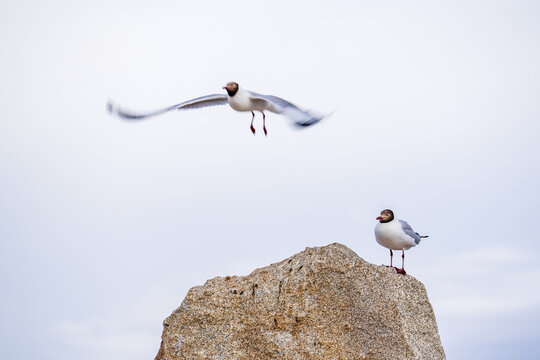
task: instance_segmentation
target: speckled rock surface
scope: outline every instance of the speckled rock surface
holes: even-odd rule
[[[410,275],[400,275],[392,268],[369,264],[344,245],[335,243],[327,246],[310,248],[278,263],[254,271],[248,276],[217,277],[191,289],[180,306],[165,320],[161,346],[156,360],[196,359],[352,359],[445,359],[433,310],[423,284]]]

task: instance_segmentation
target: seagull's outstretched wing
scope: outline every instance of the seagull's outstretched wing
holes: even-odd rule
[[[137,120],[159,115],[163,113],[175,110],[179,110],[201,108],[210,106],[223,105],[228,103],[228,99],[227,95],[221,94],[213,94],[192,99],[166,108],[146,113],[136,113],[122,109],[118,106],[110,101],[107,104],[107,108],[109,112],[123,118],[131,120]]]
[[[252,100],[255,101],[261,101],[266,103],[266,108],[271,111],[277,113],[284,115],[293,121],[296,126],[303,127],[314,125],[329,115],[330,114],[322,115],[316,115],[307,110],[303,110],[288,101],[276,96],[270,95],[264,95],[251,92]]]

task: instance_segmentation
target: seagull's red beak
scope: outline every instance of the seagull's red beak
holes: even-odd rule
[[[228,90],[228,86],[225,86],[222,88]]]
[[[380,216],[375,219],[377,220],[382,220],[382,217]]]

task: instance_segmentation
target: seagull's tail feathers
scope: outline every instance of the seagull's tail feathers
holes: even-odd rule
[[[416,237],[415,238],[415,242],[417,246],[420,243],[421,239],[429,237],[426,235],[420,235],[419,233],[415,233]]]

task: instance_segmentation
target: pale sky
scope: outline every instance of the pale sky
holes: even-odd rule
[[[262,4],[251,1],[0,1],[0,359],[152,360],[159,348],[163,320],[181,303],[189,288],[216,276],[242,275],[311,247],[340,241],[370,263],[388,264],[388,250],[376,244],[373,233],[379,211],[388,207],[429,238],[406,253],[406,271],[424,283],[435,311],[443,345],[449,359],[538,359],[540,355],[540,279],[536,205],[540,200],[540,5],[535,1],[273,1]],[[172,113],[132,124],[107,115],[104,107],[109,98],[133,110],[151,110],[207,94],[218,93],[231,80],[253,91],[280,96],[301,106],[334,114],[321,124],[305,130],[294,130],[281,115],[267,114],[268,138],[263,137],[260,117],[255,121],[256,137],[249,130],[251,115],[222,107]]]

